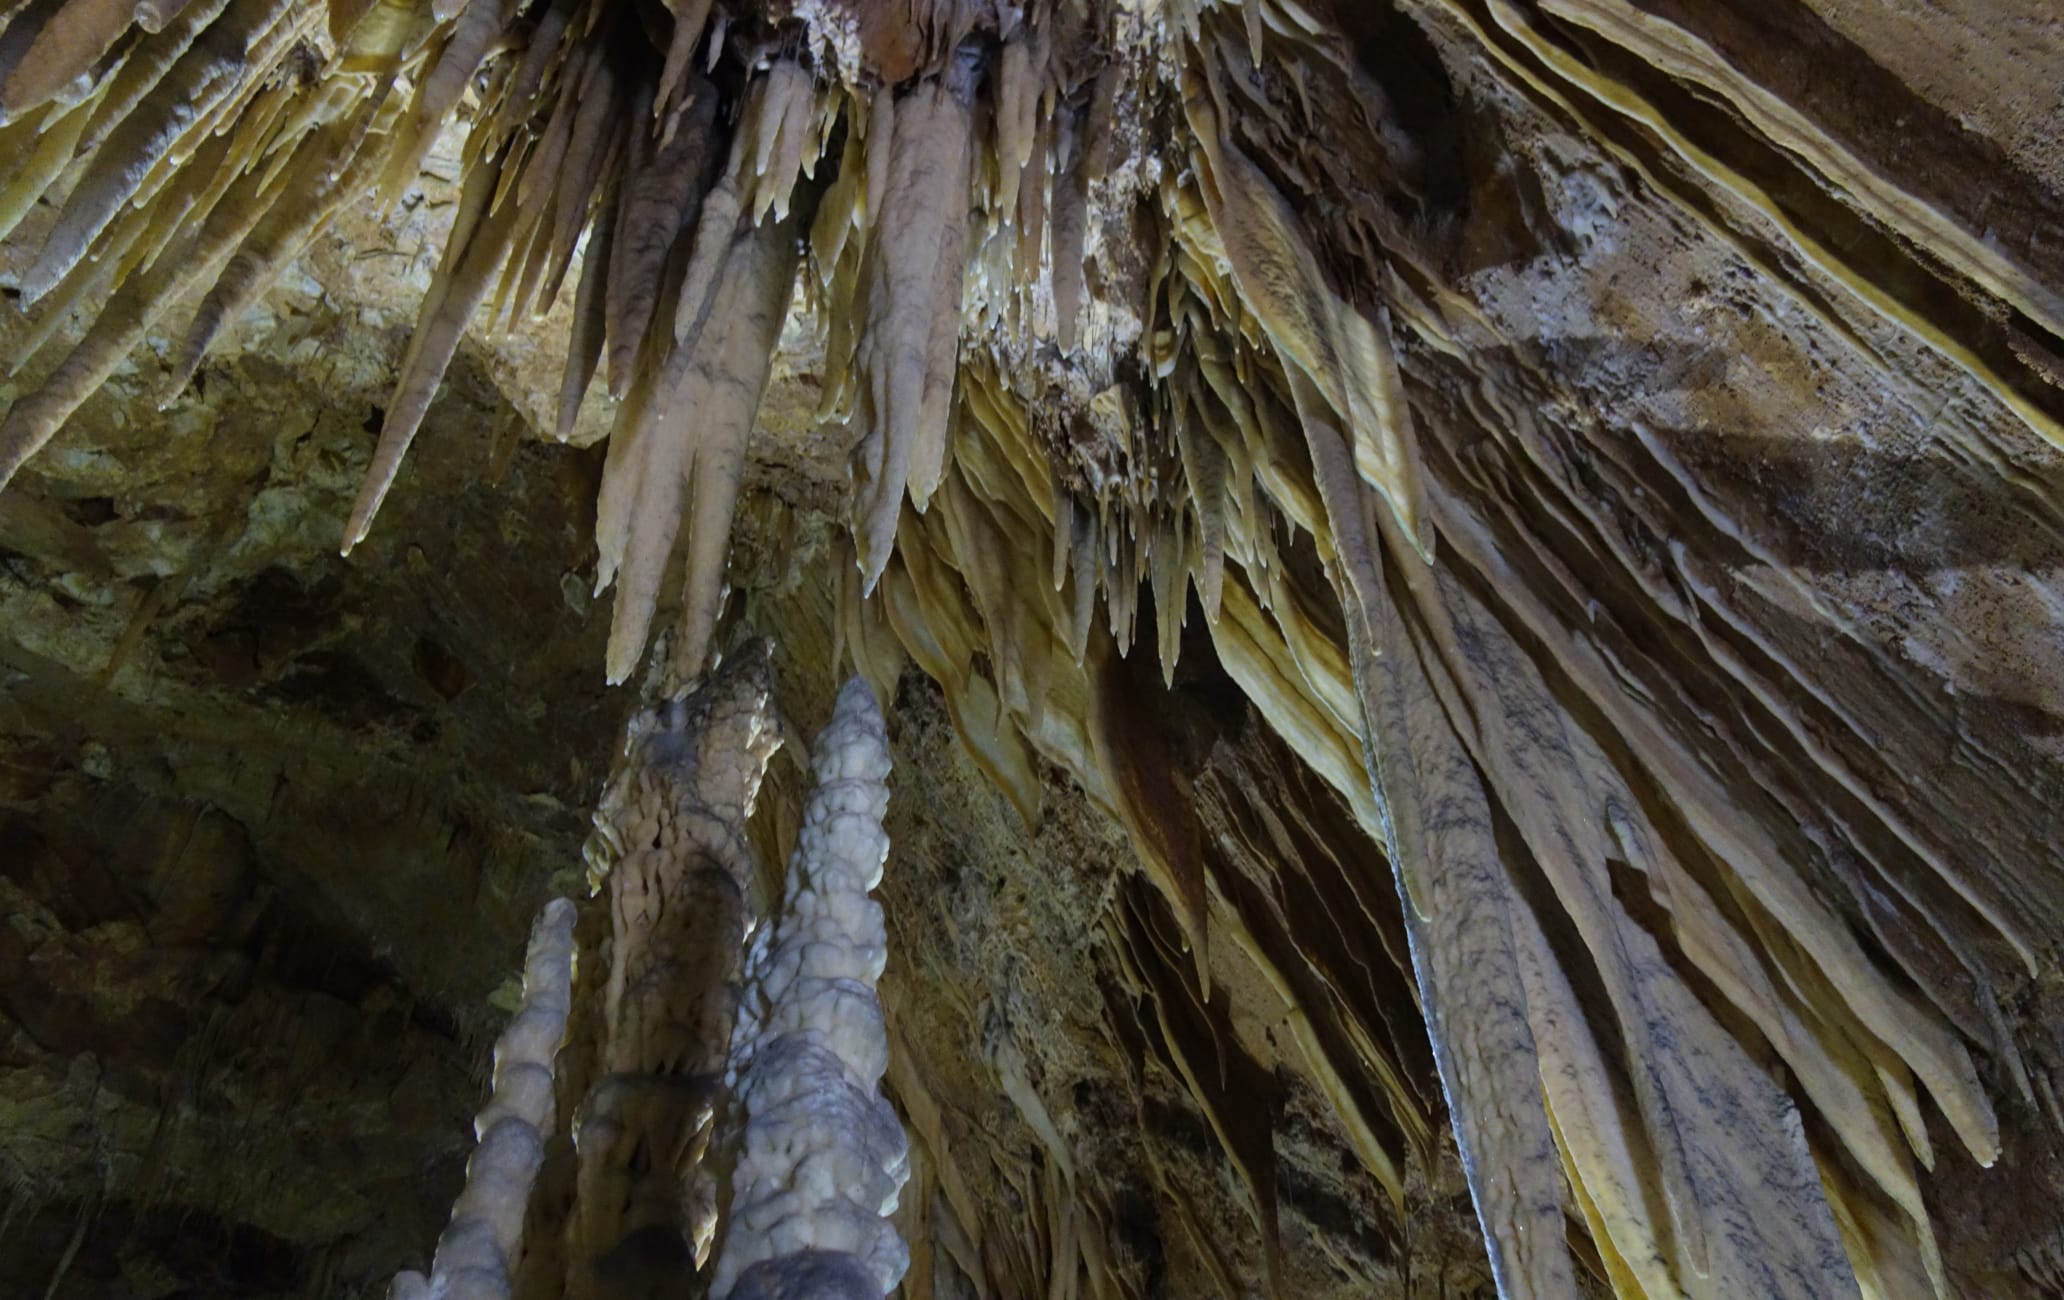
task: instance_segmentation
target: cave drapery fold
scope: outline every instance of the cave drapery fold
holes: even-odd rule
[[[771,0],[0,0],[0,270],[8,286],[0,541],[8,556],[82,534],[73,477],[110,472],[93,434],[132,393],[174,423],[286,319],[286,296],[372,274],[335,250],[403,229],[386,305],[414,321],[374,369],[387,392],[303,459],[353,486],[235,511],[126,621],[99,690],[263,517],[318,522],[340,573],[407,552],[455,397],[484,372],[498,397],[491,476],[550,455],[577,506],[532,529],[511,512],[488,551],[560,546],[556,610],[609,600],[593,675],[642,694],[599,798],[579,976],[537,964],[574,943],[571,904],[546,910],[474,1163],[536,1172],[528,1224],[469,1183],[424,1287],[440,1288],[471,1240],[521,1297],[659,1294],[684,1275],[744,1297],[805,1239],[822,1286],[933,1287],[935,1295],[1140,1297],[1182,1285],[1284,1294],[1316,1277],[1412,1295],[1428,1221],[1467,1221],[1474,1240],[1431,1269],[1508,1297],[2039,1296],[2064,1273],[2064,1227],[2039,1205],[2064,1161],[2059,686],[2064,405],[2064,160],[1999,106],[2064,45],[2026,3],[1965,4],[1965,41],[2028,32],[1990,99],[1926,80],[1854,5],[1823,0],[1704,6],[1671,0]],[[921,941],[881,980],[905,887],[880,874],[889,751],[925,734],[925,690],[1008,819],[933,825],[940,939],[1086,895],[1068,994],[1022,992],[1004,955],[974,994]],[[1086,887],[1087,855],[1028,881],[995,866],[1061,825],[1103,827],[1126,866]],[[811,979],[867,1022],[850,1043],[783,1000]],[[854,1152],[790,1158],[812,1128],[812,1097],[854,1132]],[[1076,998],[1077,1078],[1037,1043]],[[448,703],[467,688],[420,637],[411,661]],[[574,1005],[554,1085],[538,1007]],[[772,759],[802,717],[830,727],[788,772]]]

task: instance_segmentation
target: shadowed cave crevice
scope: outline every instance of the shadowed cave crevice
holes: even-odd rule
[[[0,1292],[68,1299],[434,1295],[461,1272],[511,1300],[724,1294],[806,1276],[924,1300],[1653,1296],[2041,1300],[2064,1282],[2064,967],[2064,387],[2057,113],[2064,35],[2039,0],[1872,7],[1845,0],[1162,0],[682,0],[0,2]]]

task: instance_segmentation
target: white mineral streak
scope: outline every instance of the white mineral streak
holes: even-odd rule
[[[717,1300],[879,1299],[895,1288],[908,1266],[909,1252],[890,1221],[909,1171],[907,1138],[878,1084],[888,1065],[887,1037],[875,986],[885,965],[886,935],[882,910],[867,894],[879,882],[889,846],[882,824],[890,763],[883,720],[868,686],[857,676],[840,691],[832,720],[813,748],[816,781],[787,878],[787,909],[776,927],[756,946],[732,1056],[737,1098],[745,1117],[729,1222],[710,1294]]]
[[[575,906],[564,898],[547,902],[532,930],[526,955],[521,1005],[495,1046],[492,1095],[474,1121],[478,1145],[449,1223],[438,1242],[430,1276],[407,1270],[395,1277],[390,1300],[504,1300],[511,1295],[511,1266],[519,1249],[530,1192],[543,1158],[544,1128],[554,1117],[554,1066],[567,1023],[574,959]]]

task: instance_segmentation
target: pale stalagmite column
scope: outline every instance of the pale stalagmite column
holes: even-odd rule
[[[838,695],[832,720],[813,747],[815,781],[786,879],[787,903],[779,923],[755,943],[734,1043],[733,1070],[744,1124],[729,1216],[710,1295],[716,1300],[877,1300],[897,1285],[908,1265],[908,1250],[889,1220],[908,1175],[908,1140],[878,1084],[889,1063],[887,1038],[876,986],[885,964],[886,936],[882,909],[868,895],[880,880],[889,845],[883,827],[890,762],[883,720],[867,685],[856,677]]]
[[[568,1229],[568,1296],[618,1299],[675,1294],[705,1254],[714,1228],[715,1190],[700,1168],[726,1067],[748,932],[752,928],[754,861],[744,832],[769,759],[779,743],[772,703],[771,647],[755,640],[733,649],[696,691],[635,718],[623,758],[595,818],[616,859],[607,878],[611,925],[610,968],[603,995],[599,1072],[575,1119],[576,1203]]]
[[[532,930],[526,955],[522,1003],[495,1047],[492,1095],[474,1122],[479,1145],[468,1165],[466,1183],[454,1205],[451,1220],[438,1242],[430,1276],[407,1270],[395,1277],[391,1300],[507,1300],[511,1293],[510,1270],[521,1241],[527,1202],[543,1156],[544,1127],[554,1116],[554,1063],[567,1023],[573,968],[575,907],[565,899],[554,899],[545,906]]]

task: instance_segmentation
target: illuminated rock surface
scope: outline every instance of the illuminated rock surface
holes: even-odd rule
[[[0,23],[0,725],[0,1294],[369,1296],[426,1258],[456,1194],[529,917],[581,883],[580,844],[630,715],[763,634],[785,736],[813,735],[855,669],[884,701],[892,750],[885,1089],[911,1139],[898,1217],[913,1296],[1378,1295],[2040,1296],[2064,1277],[2064,208],[2064,24],[2045,0],[1892,7],[1839,0],[1280,0],[560,3],[14,0]],[[774,756],[744,829],[759,866],[745,916],[775,901],[807,791],[806,755]],[[571,1167],[548,1147],[517,1294],[554,1294],[566,1278]],[[581,915],[583,957],[611,933],[609,886]]]

